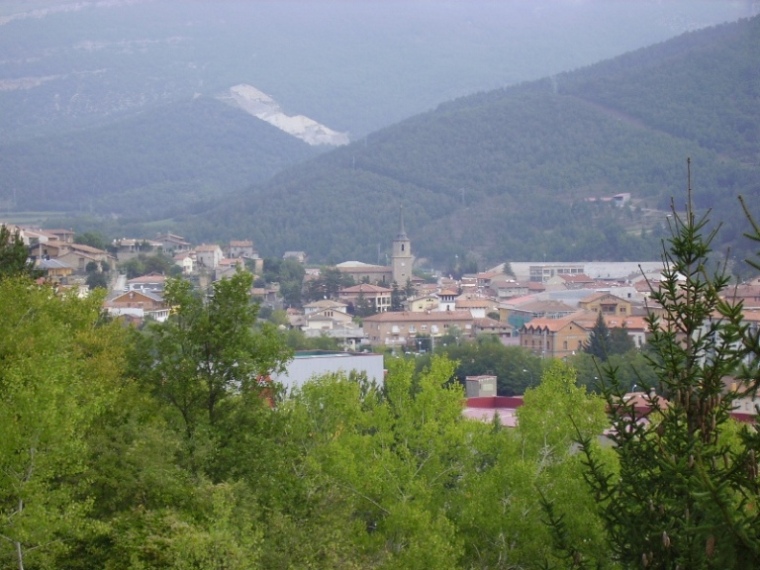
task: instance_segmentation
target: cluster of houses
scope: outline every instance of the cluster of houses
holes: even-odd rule
[[[434,283],[426,283],[414,276],[412,248],[401,216],[388,267],[349,260],[334,267],[357,284],[341,289],[334,298],[317,300],[300,308],[286,307],[290,327],[301,329],[306,335],[335,337],[345,348],[354,349],[368,345],[402,351],[432,350],[440,342],[469,339],[485,334],[497,337],[504,344],[521,346],[539,356],[565,358],[583,349],[600,313],[609,328],[625,328],[636,346],[644,345],[648,333],[645,318],[648,312],[657,309],[648,299],[651,286],[656,286],[662,271],[662,263],[546,263],[514,262],[456,280],[442,276]],[[172,257],[180,272],[198,279],[200,287],[246,266],[261,274],[264,263],[250,240],[232,241],[225,245],[194,245],[173,233],[159,234],[153,239],[115,239],[107,251],[75,243],[73,231],[18,228],[36,266],[51,280],[61,283],[80,280],[88,268],[110,269],[141,254],[161,252]],[[106,307],[110,313],[136,319],[148,317],[162,321],[169,313],[163,301],[165,276],[152,274],[130,279],[118,274],[113,280]],[[731,293],[743,301],[747,320],[760,322],[760,282],[740,286]],[[271,306],[284,308],[275,283],[265,289],[254,289],[252,294]],[[401,307],[394,307],[394,285],[408,292]],[[304,252],[287,252],[284,257],[305,261]],[[357,306],[368,308],[369,317],[357,318]],[[306,279],[318,277],[319,269],[309,269]]]
[[[117,265],[145,255],[163,254],[172,258],[179,273],[197,279],[201,286],[230,275],[240,268],[249,267],[256,273],[263,272],[263,261],[250,240],[232,240],[225,247],[215,244],[193,245],[182,237],[168,232],[151,239],[122,238],[114,240],[106,250],[74,242],[74,232],[66,229],[45,229],[8,225],[9,229],[18,235],[29,250],[29,257],[44,279],[61,287],[76,288],[86,295],[85,277],[92,271],[106,273],[110,276],[110,291],[105,307],[109,313],[136,320],[150,318],[160,321],[167,319],[169,311],[163,299],[166,275],[151,274],[129,279],[115,271]]]

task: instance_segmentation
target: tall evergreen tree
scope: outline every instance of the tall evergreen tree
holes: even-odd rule
[[[623,387],[614,368],[604,370],[605,382],[604,391],[612,423],[611,436],[620,469],[609,469],[600,458],[590,438],[581,438],[581,448],[586,460],[588,482],[596,496],[614,555],[624,568],[692,569],[760,568],[760,527],[758,463],[760,440],[754,430],[736,428],[729,416],[735,398],[757,390],[759,379],[741,366],[741,360],[757,347],[743,322],[741,304],[723,301],[722,296],[730,281],[723,269],[708,270],[709,247],[716,230],[705,235],[708,219],[694,215],[690,193],[685,215],[679,215],[673,208],[672,233],[663,256],[665,268],[660,288],[651,290],[652,299],[662,307],[662,317],[652,314],[647,318],[651,331],[649,364],[656,370],[657,383],[644,387],[651,394],[641,402],[625,401]],[[725,379],[738,375],[746,381],[737,389],[725,390]]]
[[[584,351],[603,362],[607,360],[611,352],[611,338],[610,331],[605,322],[602,313],[599,312],[595,324],[590,333],[589,339],[584,345]]]

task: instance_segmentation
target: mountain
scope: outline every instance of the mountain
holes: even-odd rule
[[[264,253],[274,255],[285,250],[306,250],[314,260],[333,261],[355,258],[376,262],[395,231],[399,207],[403,207],[416,255],[444,262],[470,255],[486,261],[532,259],[631,259],[656,257],[671,196],[679,206],[686,200],[686,157],[693,159],[694,203],[701,209],[714,208],[714,218],[730,222],[721,239],[729,243],[741,234],[737,196],[742,193],[754,205],[760,197],[760,91],[760,17],[694,32],[593,66],[512,87],[461,98],[291,168],[266,183],[233,195],[208,212],[185,221],[188,235],[226,237],[241,235],[253,238]],[[631,193],[629,206],[618,209],[599,199],[621,193]]]
[[[201,210],[209,203],[223,201],[227,193],[263,181],[283,168],[320,152],[281,135],[287,133],[323,147],[342,144],[456,97],[573,68],[692,29],[735,18],[755,9],[749,3],[688,0],[623,2],[555,0],[489,2],[365,0],[347,1],[229,2],[154,0],[36,0],[28,2],[0,2],[0,207],[4,217],[25,210],[87,212],[106,220],[131,218],[151,221]],[[258,118],[234,112],[234,105]],[[226,109],[213,99],[231,104]]]
[[[161,218],[196,209],[207,200],[216,200],[226,192],[246,187],[253,181],[264,181],[287,165],[314,155],[318,151],[306,143],[247,113],[215,99],[201,97],[149,109],[108,125],[80,130],[65,134],[0,145],[0,207],[31,210],[81,212],[97,211],[139,216],[143,219]]]
[[[610,2],[606,0],[456,1],[399,0],[289,1],[280,2],[139,0],[38,0],[0,4],[0,143],[105,124],[135,112],[188,99],[197,94],[213,96],[241,83],[251,85],[278,101],[287,115],[302,114],[336,131],[357,138],[453,98],[586,65],[693,29],[739,18],[753,9],[750,2],[716,2],[712,0],[638,0],[634,2]]]

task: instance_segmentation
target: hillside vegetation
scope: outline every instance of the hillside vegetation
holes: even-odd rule
[[[199,209],[199,203],[227,192],[267,179],[287,165],[316,154],[313,147],[242,111],[210,98],[200,98],[148,110],[112,125],[56,136],[0,146],[0,169],[3,173],[0,198],[6,208],[83,212],[96,211],[125,213],[145,219],[168,216]]]
[[[736,197],[743,193],[750,203],[760,194],[758,159],[760,155],[760,82],[755,68],[760,58],[760,18],[755,18],[696,32],[588,68],[521,85],[459,99],[281,173],[265,185],[254,186],[199,217],[186,220],[186,232],[197,237],[217,235],[221,226],[230,234],[251,236],[266,254],[291,249],[307,249],[314,259],[332,261],[353,257],[375,261],[379,244],[387,245],[395,232],[399,207],[403,206],[417,254],[440,261],[471,254],[491,261],[510,259],[616,259],[655,258],[665,216],[651,210],[667,210],[671,196],[684,196],[686,156],[693,158],[696,207],[715,209],[714,220],[730,221],[740,213]],[[624,191],[632,194],[632,206],[618,209],[605,204],[587,202],[584,198],[610,196]],[[733,225],[721,238],[731,243],[741,231]]]

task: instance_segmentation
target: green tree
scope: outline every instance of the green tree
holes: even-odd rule
[[[599,312],[595,323],[590,333],[588,341],[584,345],[584,351],[593,356],[602,362],[606,361],[611,353],[611,347],[610,332],[605,322],[603,315]]]
[[[102,250],[106,250],[108,246],[108,242],[104,235],[97,232],[84,232],[84,233],[74,235],[74,243],[86,245]]]
[[[264,324],[260,330],[255,329],[258,306],[251,302],[249,296],[252,280],[251,273],[239,272],[230,278],[213,283],[207,299],[195,290],[187,280],[169,279],[165,291],[166,303],[173,308],[173,313],[166,322],[153,324],[148,333],[137,345],[136,374],[148,383],[155,395],[168,404],[180,415],[182,429],[191,441],[199,427],[212,426],[218,421],[223,402],[238,393],[258,389],[258,379],[280,369],[290,354],[272,324]]]
[[[359,317],[366,317],[375,314],[376,312],[374,304],[371,300],[367,299],[363,291],[360,291],[356,299],[354,310],[355,315]]]
[[[0,280],[13,276],[22,275],[35,277],[37,274],[29,260],[29,252],[27,247],[25,246],[18,230],[13,232],[5,225],[0,225]]]
[[[607,424],[603,399],[586,393],[585,388],[575,386],[575,370],[560,361],[553,361],[545,371],[540,384],[526,391],[523,405],[518,411],[517,428],[503,428],[496,422],[482,426],[484,430],[472,439],[471,452],[475,458],[473,471],[465,473],[462,496],[452,498],[459,512],[456,521],[466,549],[466,568],[563,568],[569,565],[552,550],[551,531],[544,522],[546,516],[540,505],[543,497],[554,505],[554,516],[562,518],[569,532],[568,539],[578,546],[584,558],[595,562],[599,568],[609,567],[609,554],[606,547],[604,529],[596,512],[594,497],[585,486],[581,458],[575,451],[576,424],[583,433],[596,438]]]
[[[90,504],[87,494],[87,481],[83,479],[88,454],[87,433],[99,416],[109,409],[119,391],[123,360],[122,329],[118,324],[105,322],[100,318],[101,295],[94,294],[85,300],[73,295],[58,296],[47,286],[33,286],[24,278],[7,278],[0,282],[0,354],[0,535],[0,561],[3,567],[32,568],[57,567],[52,558],[66,551],[73,540],[87,530]]]
[[[401,290],[399,288],[398,284],[395,280],[392,285],[391,298],[391,304],[390,311],[401,311],[403,302]]]
[[[604,392],[611,414],[613,448],[619,460],[619,471],[611,471],[601,464],[589,438],[580,439],[587,466],[587,479],[598,500],[614,555],[624,567],[664,568],[752,568],[760,566],[760,513],[758,509],[758,461],[760,442],[754,430],[742,429],[740,438],[732,436],[736,431],[729,416],[736,396],[757,390],[758,378],[740,366],[743,357],[751,351],[753,336],[743,323],[741,304],[721,300],[730,279],[722,269],[709,269],[710,245],[717,229],[707,233],[708,217],[696,217],[690,195],[685,214],[679,215],[673,207],[672,232],[663,255],[666,270],[660,287],[652,291],[652,297],[662,308],[663,316],[649,315],[651,360],[657,382],[642,388],[652,393],[645,403],[648,422],[639,421],[643,412],[622,398],[627,387],[620,383],[616,369],[606,367]],[[725,391],[723,379],[737,375],[745,380],[742,389]]]
[[[108,289],[108,277],[103,273],[99,271],[95,271],[93,272],[88,272],[86,279],[86,284],[90,290],[95,290],[93,289],[99,288]]]

